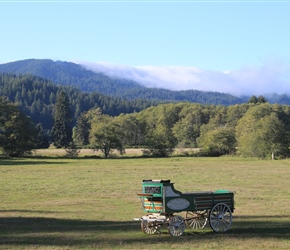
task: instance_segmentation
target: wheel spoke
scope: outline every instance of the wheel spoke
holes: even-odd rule
[[[224,214],[224,218],[230,218],[231,216],[231,214],[227,213],[228,214]]]
[[[229,226],[229,222],[228,222],[224,220],[223,219],[222,223],[225,229]]]
[[[190,220],[189,224],[192,229],[193,227],[193,230],[196,226],[196,220],[192,219],[193,220]]]

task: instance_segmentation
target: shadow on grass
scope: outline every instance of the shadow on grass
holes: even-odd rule
[[[235,237],[246,238],[252,238],[256,237],[263,238],[271,238],[290,239],[290,215],[280,215],[278,216],[238,216],[234,217],[233,228],[229,233]]]
[[[186,230],[185,236],[179,237],[171,237],[168,233],[165,226],[162,230],[162,235],[146,235],[141,232],[140,227],[140,223],[135,221],[94,221],[50,218],[38,217],[0,217],[0,247],[9,245],[26,247],[31,246],[69,246],[72,248],[82,248],[90,247],[105,248],[115,246],[125,247],[124,246],[132,247],[136,244],[145,244],[150,245],[166,243],[186,243],[193,244],[210,240],[237,239],[246,239],[259,238],[266,239],[270,238],[283,239],[289,239],[290,233],[290,216],[281,216],[281,218],[274,216],[266,216],[262,217],[237,217],[237,220],[234,219],[232,227],[227,233],[215,233],[210,229],[196,231]]]
[[[40,213],[47,214],[54,213],[52,214],[59,213],[58,211],[51,211],[37,210],[33,210],[17,209],[11,209],[9,210],[0,210],[0,213],[28,213],[26,214],[31,213]],[[1,225],[1,220],[0,223]]]
[[[47,161],[42,161],[44,160],[38,161],[26,161],[28,160],[23,161],[21,158],[17,159],[10,158],[8,159],[1,159],[0,157],[0,167],[11,166],[16,166],[33,165],[39,165],[50,164],[50,165],[54,164],[58,164],[58,165],[62,164],[66,164],[69,162],[55,161],[57,162]]]

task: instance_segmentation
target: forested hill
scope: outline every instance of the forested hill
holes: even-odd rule
[[[33,75],[20,75],[18,76],[14,74],[2,73],[0,76],[0,95],[12,102],[19,104],[23,111],[30,116],[34,123],[41,123],[45,129],[51,129],[53,122],[53,111],[57,96],[60,91],[65,91],[70,100],[72,116],[76,119],[82,112],[87,111],[93,108],[100,108],[103,114],[107,114],[111,116],[116,116],[122,113],[129,113],[138,112],[149,107],[158,104],[152,101],[139,100],[129,101],[115,97],[109,97],[99,93],[93,92],[89,93],[81,92],[77,87],[56,85],[50,81]]]
[[[54,61],[47,59],[28,59],[0,65],[0,72],[19,74],[30,74],[51,80],[52,82],[63,85],[76,87],[85,92],[98,92],[106,95],[124,98],[128,100],[141,99],[160,101],[180,102],[181,101],[194,102],[202,104],[227,105],[242,103],[240,98],[227,94],[216,92],[207,92],[194,90],[180,91],[172,91],[163,89],[151,88],[147,88],[133,81],[122,79],[115,79],[100,73],[96,73],[86,69],[79,65],[74,63],[59,61]]]
[[[44,78],[48,79],[57,84],[76,87],[85,92],[99,92],[104,94],[113,95],[117,95],[117,92],[121,92],[122,89],[145,88],[136,83],[129,81],[112,79],[106,75],[87,70],[80,65],[74,63],[68,62],[58,61],[54,61],[47,59],[27,59],[4,64],[0,64],[0,72],[10,73],[17,74],[30,74]]]

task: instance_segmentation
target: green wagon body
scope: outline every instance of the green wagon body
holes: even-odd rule
[[[142,184],[142,193],[138,195],[141,199],[145,212],[152,213],[170,213],[186,211],[196,211],[209,210],[215,205],[219,203],[223,203],[229,206],[232,212],[234,208],[234,193],[227,190],[217,190],[214,192],[202,192],[184,193],[177,191],[174,187],[174,183],[172,183],[168,180],[144,180]]]

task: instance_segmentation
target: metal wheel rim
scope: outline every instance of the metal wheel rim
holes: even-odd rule
[[[216,232],[224,232],[228,230],[231,226],[232,222],[232,214],[231,210],[227,205],[223,203],[218,203],[220,204],[217,204],[211,209],[209,217],[209,220],[211,228]]]
[[[206,225],[208,220],[207,215],[207,211],[201,211],[193,212],[189,211],[187,212],[186,213],[186,221],[185,221],[187,226],[192,229],[195,230],[199,229],[203,229]]]
[[[183,235],[185,227],[184,219],[180,216],[174,216],[170,219],[169,223],[168,230],[171,236],[179,236]]]
[[[155,226],[151,226],[147,224],[149,223],[145,220],[142,220],[141,223],[141,229],[143,233],[150,235],[155,234],[157,230]]]

